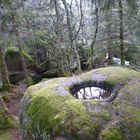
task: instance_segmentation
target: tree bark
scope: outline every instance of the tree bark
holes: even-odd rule
[[[0,49],[0,72],[2,80],[2,90],[6,90],[5,91],[10,89],[10,83],[8,77],[7,70],[4,58],[4,56],[1,46]]]
[[[80,0],[80,16],[81,14],[79,26],[77,31],[73,39],[73,41],[76,39],[81,29],[83,21],[83,12],[82,8],[83,10],[82,5],[82,0]]]
[[[96,25],[96,27],[93,39],[91,46],[91,62],[90,67],[93,68],[93,59],[94,51],[94,47],[96,40],[98,31],[99,19],[98,10],[97,1],[95,0],[95,9],[96,23],[95,27]]]
[[[57,39],[60,41],[61,41],[62,34],[61,31],[61,16],[58,8],[58,4],[57,0],[54,0],[55,11],[56,19],[57,19],[56,28]]]
[[[111,34],[111,27],[112,13],[112,9],[110,12],[109,10],[106,16],[107,28],[107,39],[108,37],[107,43],[108,57],[108,65],[112,65],[113,63],[113,58],[112,47]]]
[[[71,21],[69,12],[68,7],[66,1],[67,0],[62,0],[62,2],[65,8],[67,21],[67,27],[69,35],[69,40],[71,48],[74,50],[74,53],[76,57],[77,61],[77,68],[78,72],[81,72],[81,66],[80,57],[76,46],[73,41],[73,35],[71,25]]]
[[[124,31],[123,18],[123,7],[122,0],[118,0],[119,9],[119,13],[120,27],[120,44],[121,58],[121,65],[125,65],[125,54],[124,41]]]
[[[57,45],[59,45],[59,43],[61,47],[63,41],[62,26],[62,21],[60,13],[58,6],[58,1],[57,0],[53,0],[54,2],[55,11],[56,19],[57,20],[56,23],[56,34],[57,38],[56,42],[57,40]],[[64,63],[62,59],[60,60],[58,57],[57,60],[58,61],[60,62],[57,62],[57,66],[59,63],[59,67],[61,72],[63,76],[70,76],[71,75],[71,71],[69,63],[69,56],[68,56],[66,61],[67,61],[67,64],[68,70],[64,70]],[[67,55],[63,50],[64,56],[67,56]],[[57,51],[56,52],[57,54]]]
[[[11,3],[11,8],[10,6],[11,12],[11,18],[13,26],[15,33],[17,43],[17,47],[18,46],[21,59],[21,61],[23,69],[24,75],[28,86],[29,84],[30,86],[30,83],[27,70],[25,59],[22,54],[22,49],[23,51],[20,38],[20,34],[18,29],[17,16],[16,10],[15,10],[12,1]]]
[[[2,82],[2,87],[0,87],[2,90],[7,91],[10,89],[10,84],[8,74],[6,65],[4,57],[4,53],[2,47],[4,47],[3,37],[4,35],[4,31],[2,29],[4,25],[1,24],[0,27],[0,36],[1,40],[0,41],[2,41],[2,43],[0,45],[0,73],[1,81],[0,82]],[[1,20],[3,20],[2,18]]]

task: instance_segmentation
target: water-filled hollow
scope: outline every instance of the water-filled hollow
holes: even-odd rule
[[[93,82],[95,83],[90,83],[86,84],[86,83],[78,85],[73,86],[71,90],[71,93],[75,98],[83,100],[104,100],[109,99],[112,95],[113,88],[110,86],[104,83],[97,83]]]

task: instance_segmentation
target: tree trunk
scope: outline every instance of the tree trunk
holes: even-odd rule
[[[54,0],[55,12],[57,21],[56,26],[56,32],[57,38],[56,42],[57,40],[57,45],[61,44],[60,45],[61,47],[63,39],[62,28],[62,21],[60,13],[58,7],[58,1],[56,0]],[[63,60],[60,60],[59,65],[61,66],[58,66],[62,68],[60,69],[63,76],[70,76],[71,74],[71,69],[69,63],[69,56],[65,58],[67,58],[66,62],[67,61],[67,63],[66,63],[68,68],[68,69],[66,72],[64,69],[64,65]],[[65,53],[64,56],[67,56],[67,55],[63,50],[63,53]],[[59,61],[59,58],[58,59]]]
[[[96,25],[96,27],[93,39],[91,46],[91,61],[90,68],[93,68],[93,60],[94,50],[94,46],[96,41],[98,30],[99,20],[98,9],[97,5],[97,1],[95,0],[95,9],[96,23],[95,27]]]
[[[2,90],[6,90],[5,91],[10,89],[10,83],[8,78],[7,69],[5,63],[3,52],[1,46],[0,49],[0,72],[2,80]]]
[[[112,44],[113,44],[111,40],[111,26],[112,14],[112,10],[108,12],[106,16],[107,28],[107,39],[108,37],[107,43],[108,57],[108,65],[112,65],[113,63],[113,57],[112,48]]]
[[[11,17],[13,18],[11,18],[13,26],[15,33],[17,43],[17,47],[18,46],[21,59],[22,67],[23,67],[24,75],[28,86],[29,84],[30,86],[30,81],[28,75],[26,64],[25,59],[23,56],[22,51],[23,50],[22,47],[20,37],[20,33],[19,33],[17,20],[16,17],[17,19],[17,14],[13,6],[11,4]]]
[[[71,25],[71,21],[69,12],[68,7],[66,1],[67,0],[62,0],[62,2],[65,8],[67,21],[67,27],[69,35],[69,40],[71,48],[74,50],[74,53],[76,57],[77,61],[77,68],[78,72],[81,72],[81,66],[80,57],[76,46],[73,41],[73,35]]]
[[[125,65],[125,54],[124,41],[124,32],[123,19],[123,7],[122,0],[118,0],[119,9],[119,13],[120,27],[120,44],[121,58],[121,65]]]
[[[57,40],[60,41],[61,41],[62,36],[61,29],[61,18],[60,13],[58,8],[58,4],[57,0],[54,0],[55,12],[56,17],[57,21],[56,26],[56,30]]]

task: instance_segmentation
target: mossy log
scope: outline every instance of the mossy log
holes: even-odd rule
[[[38,84],[33,86],[29,87],[24,96],[22,100],[20,119],[21,131],[23,140],[53,140],[58,136],[63,138],[67,140],[128,140],[139,140],[140,138],[140,98],[140,73],[133,70],[127,68],[117,67],[109,67],[105,68],[96,69],[78,76],[76,76],[65,78],[60,78],[48,80],[44,80]],[[105,101],[91,100],[79,100],[73,97],[71,93],[72,88],[78,85],[86,84],[95,82],[99,83],[103,82],[109,86],[114,89],[117,85],[121,85],[115,98],[109,102]]]

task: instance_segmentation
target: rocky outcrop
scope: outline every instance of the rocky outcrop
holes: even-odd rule
[[[9,75],[9,79],[11,84],[15,84],[15,83],[19,82],[19,81],[24,79],[24,77],[22,65],[21,59],[18,48],[14,47],[10,47],[6,50],[5,55],[5,60]]]
[[[5,55],[5,59],[8,71],[11,72],[18,72],[23,70],[20,56],[18,48],[14,47],[10,47],[6,50]]]
[[[38,84],[30,87],[26,92],[22,100],[21,104],[20,123],[22,135],[22,140],[52,140],[58,137],[63,138],[67,140],[133,140],[140,140],[140,101],[140,73],[133,70],[127,68],[117,67],[108,67],[104,68],[96,69],[78,76],[71,77],[65,78],[60,78],[48,80],[44,80]],[[111,100],[104,99],[102,100],[80,100],[71,95],[71,91],[75,88],[81,85],[91,84],[95,84],[99,86],[103,84],[102,88],[109,88],[112,93],[110,97],[107,98]]]

